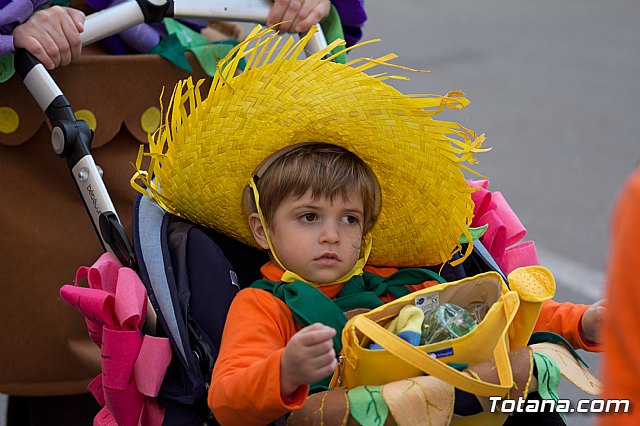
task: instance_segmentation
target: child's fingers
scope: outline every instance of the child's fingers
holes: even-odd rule
[[[337,366],[337,360],[335,356],[327,357],[323,359],[315,370],[318,378],[318,380],[327,376],[333,373]]]
[[[326,354],[331,354],[332,357],[335,357],[335,353],[333,345],[333,339],[329,338],[312,345],[305,346],[306,351],[308,355],[307,356],[311,358],[316,357],[320,357]]]
[[[316,323],[304,328],[298,332],[300,334],[300,338],[301,342],[306,346],[312,346],[324,341],[332,339],[335,336],[336,332],[333,328],[322,324]]]

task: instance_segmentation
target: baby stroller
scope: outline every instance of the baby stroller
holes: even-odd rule
[[[166,214],[144,197],[138,201],[136,208],[136,227],[134,231],[134,249],[127,241],[115,213],[108,208],[100,208],[94,190],[100,184],[96,168],[85,168],[87,163],[72,163],[70,158],[70,166],[81,182],[94,179],[87,188],[88,196],[83,198],[95,208],[91,212],[96,227],[106,248],[115,252],[125,265],[134,266],[137,255],[140,276],[145,283],[153,309],[158,314],[159,334],[170,337],[175,362],[169,365],[166,378],[162,384],[159,397],[170,401],[163,404],[167,409],[163,420],[168,424],[192,424],[179,412],[189,412],[194,424],[200,424],[205,413],[199,414],[216,351],[219,335],[226,312],[222,310],[212,318],[206,306],[197,306],[204,300],[220,300],[221,306],[226,306],[240,286],[253,280],[250,272],[258,269],[247,265],[254,259],[256,265],[262,260],[259,254],[221,236]],[[76,123],[72,114],[62,115],[66,120],[52,121],[54,128],[53,142],[56,153],[65,154],[68,136],[87,135],[87,127]],[[499,269],[487,254],[476,248],[474,262],[467,264],[468,271],[458,269],[450,271],[457,277],[489,269]],[[189,252],[210,253],[210,261],[190,262]],[[208,284],[209,277],[224,278],[214,286]],[[153,333],[150,319],[144,324]],[[201,291],[210,291],[214,287],[215,292],[204,295]],[[76,152],[66,158],[79,157]],[[81,193],[84,186],[78,183]],[[215,329],[207,328],[214,323]],[[68,105],[58,109],[64,111]]]

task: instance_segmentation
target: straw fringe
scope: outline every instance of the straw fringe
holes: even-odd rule
[[[161,128],[149,137],[148,152],[140,150],[135,164],[136,172],[131,181],[133,188],[157,201],[161,207],[177,215],[210,226],[248,243],[254,243],[240,216],[234,224],[218,223],[216,218],[207,217],[197,205],[205,203],[208,197],[218,197],[224,186],[226,177],[218,182],[202,168],[216,161],[216,156],[225,156],[242,144],[239,140],[226,145],[219,142],[238,133],[245,135],[252,130],[246,127],[251,117],[266,135],[282,125],[288,131],[286,123],[297,123],[299,112],[278,109],[280,123],[261,122],[261,117],[253,117],[256,107],[279,109],[278,101],[261,96],[261,91],[280,86],[279,99],[295,99],[298,93],[287,87],[294,75],[304,80],[305,90],[317,90],[317,102],[307,106],[312,114],[324,115],[329,120],[335,120],[330,109],[312,109],[322,103],[326,89],[348,78],[349,84],[340,85],[334,101],[354,98],[351,104],[367,103],[366,95],[358,100],[365,88],[386,93],[375,98],[381,109],[392,111],[394,121],[384,124],[386,131],[401,138],[404,132],[411,136],[406,142],[414,149],[425,153],[433,167],[416,171],[414,178],[399,183],[433,193],[436,185],[448,184],[449,195],[442,191],[441,199],[431,200],[431,204],[397,218],[387,216],[393,211],[407,207],[405,200],[383,193],[384,205],[377,228],[386,223],[394,227],[409,229],[424,225],[413,218],[424,216],[427,210],[432,217],[433,232],[423,241],[412,241],[411,232],[407,241],[382,241],[375,235],[373,262],[402,266],[436,264],[449,260],[461,234],[469,237],[468,226],[473,215],[473,205],[470,200],[471,189],[467,186],[460,169],[476,174],[468,165],[476,164],[475,154],[489,151],[481,146],[486,137],[453,122],[435,120],[435,116],[446,109],[461,109],[469,103],[462,92],[455,91],[442,95],[404,95],[380,81],[390,78],[407,78],[383,73],[372,76],[363,73],[377,66],[416,72],[427,72],[389,63],[396,55],[390,54],[377,58],[360,58],[343,65],[330,62],[332,49],[345,42],[337,41],[306,59],[298,60],[314,31],[297,42],[289,37],[276,55],[281,39],[269,29],[256,26],[244,42],[233,48],[228,56],[220,61],[206,99],[201,97],[202,80],[194,84],[191,78],[178,82],[168,103]],[[335,127],[345,123],[304,128],[304,137],[309,141],[341,142],[344,135],[354,131]],[[411,169],[414,158],[397,153],[401,164],[381,165],[377,172],[381,187],[399,185],[386,179],[392,171],[383,168],[393,167],[397,170]],[[255,96],[255,104],[245,103],[242,110],[228,100],[238,98],[241,94],[248,98]],[[237,155],[249,158],[263,149],[258,142]],[[364,125],[358,129],[363,139],[376,137],[378,131]],[[346,112],[356,121],[368,122],[372,116],[359,117],[359,107]],[[237,211],[241,191],[227,199],[229,206]],[[213,120],[219,120],[237,128],[216,128]],[[382,229],[382,240],[388,239],[394,230]],[[317,78],[320,68],[327,86],[323,87]],[[200,185],[180,176],[189,176],[192,180],[197,174],[200,180]],[[241,59],[246,61],[244,73],[238,74]],[[236,170],[228,170],[229,180],[236,180]],[[278,145],[277,136],[271,135],[269,143]],[[334,136],[326,134],[329,127],[333,128]],[[147,169],[143,170],[144,157],[148,159]],[[233,169],[237,164],[231,163],[223,166]],[[455,169],[460,176],[448,175]],[[367,114],[379,114],[374,109]]]

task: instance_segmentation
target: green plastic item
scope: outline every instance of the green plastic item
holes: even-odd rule
[[[171,34],[164,38],[155,46],[151,49],[150,53],[157,54],[171,62],[179,68],[189,72],[193,72],[193,70],[185,56],[185,50],[179,40],[178,36],[174,34]]]
[[[324,20],[320,22],[320,26],[324,34],[327,44],[329,44],[338,39],[344,40],[344,33],[339,15],[335,6],[331,5],[330,13]],[[343,53],[332,60],[337,63],[346,64],[346,53]],[[345,50],[345,45],[334,48],[331,52],[332,55]]]
[[[13,53],[0,56],[0,83],[3,83],[7,81],[15,74]]]
[[[473,330],[477,325],[472,315],[460,306],[448,303],[444,303],[431,312],[425,313],[425,317],[422,328],[421,345],[430,344],[461,337]]]
[[[206,74],[211,77],[215,74],[218,62],[223,58],[238,44],[238,40],[223,40],[214,42],[210,42],[207,38],[176,20],[171,18],[165,18],[163,21],[169,35],[150,51],[155,53],[170,61],[180,68],[189,72],[193,71],[185,56],[185,51],[191,51]],[[241,60],[239,64],[239,69],[244,69],[245,60]]]
[[[472,240],[479,240],[484,234],[488,228],[488,224],[478,227],[474,227],[476,228],[469,227],[469,232],[472,238]],[[459,239],[459,243],[464,244],[468,244],[469,242],[468,238],[465,234],[461,235]]]

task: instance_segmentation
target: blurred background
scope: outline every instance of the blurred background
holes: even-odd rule
[[[395,81],[390,83],[405,93],[445,93],[452,90],[464,91],[471,103],[467,108],[443,115],[487,136],[485,146],[494,150],[477,156],[480,163],[474,168],[490,179],[490,190],[501,191],[528,231],[525,239],[535,241],[542,264],[554,273],[557,283],[556,300],[590,304],[602,296],[607,259],[610,216],[619,190],[626,177],[640,161],[640,108],[638,102],[640,91],[640,2],[633,0],[393,0],[365,0],[369,19],[365,27],[365,39],[382,38],[381,42],[355,50],[350,56],[374,56],[392,52],[399,56],[395,63],[414,68],[431,70],[429,74],[413,73],[410,81]],[[564,381],[560,390],[560,397],[575,399],[589,396]],[[570,425],[595,424],[595,415],[573,414],[567,419]],[[598,376],[600,355],[586,353],[585,359]]]
[[[555,300],[591,303],[602,297],[607,258],[610,216],[619,190],[625,178],[640,161],[640,109],[638,101],[640,95],[640,3],[636,0],[365,0],[369,19],[365,27],[365,39],[382,38],[380,42],[354,50],[349,57],[378,56],[391,52],[398,54],[397,64],[419,69],[430,69],[430,74],[398,72],[411,77],[411,81],[395,81],[391,83],[405,93],[445,93],[452,90],[463,90],[472,103],[468,108],[441,116],[486,135],[485,147],[492,147],[493,151],[477,156],[480,162],[474,169],[490,178],[490,190],[501,191],[528,230],[525,239],[535,241],[542,263],[555,274],[558,288]],[[567,419],[570,425],[595,424],[595,415],[573,414]],[[583,398],[587,396],[567,383],[562,383],[560,397]],[[600,355],[588,354],[584,357],[598,375]],[[4,411],[5,400],[0,396],[0,414]],[[379,69],[394,74],[394,69]]]

